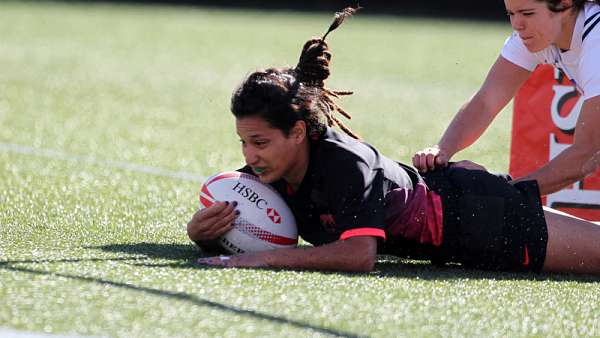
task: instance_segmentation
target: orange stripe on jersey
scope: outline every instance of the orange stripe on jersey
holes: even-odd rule
[[[361,236],[367,236],[380,237],[384,239],[385,240],[386,238],[385,231],[381,229],[375,228],[358,228],[354,229],[348,230],[342,233],[340,237],[340,240],[344,240],[352,237]]]

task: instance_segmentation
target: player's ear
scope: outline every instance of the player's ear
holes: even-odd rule
[[[296,144],[299,144],[303,142],[306,137],[306,122],[302,120],[298,120],[290,130],[290,134],[289,134],[294,140]]]

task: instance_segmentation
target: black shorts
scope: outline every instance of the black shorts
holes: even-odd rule
[[[504,178],[484,171],[459,168],[446,168],[422,175],[429,188],[441,196],[443,208],[443,238],[441,247],[431,260],[435,263],[457,262],[469,267],[490,270],[513,271],[540,271],[544,264],[548,234],[537,181],[527,181],[511,184]]]

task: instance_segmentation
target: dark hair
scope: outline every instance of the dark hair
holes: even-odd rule
[[[323,37],[310,39],[304,44],[298,64],[293,68],[271,68],[257,71],[249,75],[238,87],[233,93],[231,101],[231,110],[236,118],[254,116],[262,118],[268,122],[272,127],[282,130],[286,136],[297,121],[304,120],[307,125],[307,132],[310,137],[317,137],[323,133],[327,126],[338,126],[349,135],[355,138],[359,138],[333,114],[337,112],[350,119],[352,117],[332,100],[342,95],[349,95],[353,92],[343,91],[335,91],[325,88],[325,81],[330,75],[329,65],[331,60],[331,53],[325,39],[329,33],[339,27],[345,18],[355,13],[361,7],[353,8],[349,7],[335,14],[335,19]]]
[[[561,5],[561,0],[538,0],[536,1],[542,2],[546,2],[548,9],[554,12],[560,12],[565,11],[572,8],[573,9],[577,11],[578,11],[584,8],[585,4],[588,2],[594,2],[599,5],[600,5],[600,0],[573,0],[573,5],[569,7]]]

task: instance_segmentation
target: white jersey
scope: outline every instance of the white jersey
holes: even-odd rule
[[[578,90],[586,99],[600,95],[600,5],[589,1],[580,12],[577,18],[569,50],[563,52],[557,46],[552,45],[536,53],[529,52],[516,32],[507,39],[501,53],[502,57],[515,64],[530,71],[534,70],[538,64],[551,64],[562,71],[568,78],[574,82]]]

